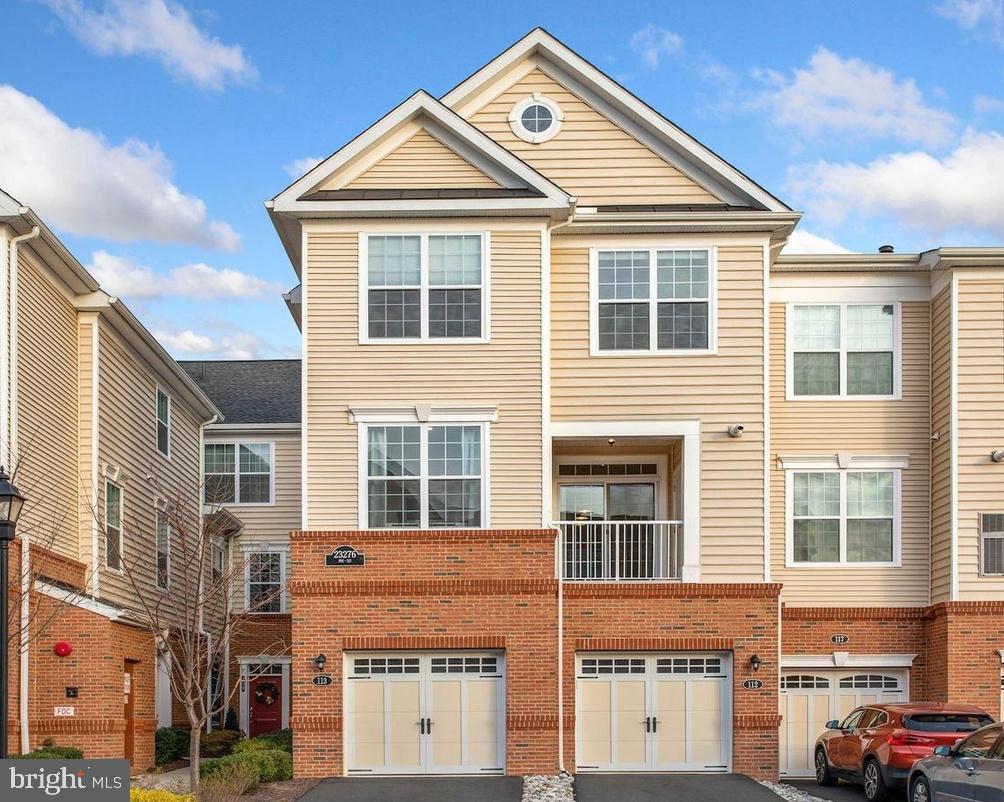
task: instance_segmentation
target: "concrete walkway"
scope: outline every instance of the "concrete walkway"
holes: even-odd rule
[[[521,777],[424,777],[354,777],[332,778],[321,781],[301,797],[297,802],[521,802],[523,781]]]
[[[770,790],[744,775],[734,774],[711,775],[703,774],[580,774],[575,779],[575,794],[577,802],[692,802],[779,802],[779,797]]]

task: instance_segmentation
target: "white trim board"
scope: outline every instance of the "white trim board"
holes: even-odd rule
[[[781,655],[781,669],[810,668],[888,668],[910,668],[918,654],[854,654],[846,652],[833,652],[833,653],[813,655]]]

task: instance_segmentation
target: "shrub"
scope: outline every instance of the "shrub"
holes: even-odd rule
[[[179,794],[163,789],[150,789],[130,788],[130,802],[194,802],[194,797],[190,794]]]
[[[232,751],[233,755],[249,752],[265,751],[275,748],[269,742],[264,739],[258,737],[241,741],[235,744]]]
[[[261,751],[271,749],[280,749],[292,754],[292,732],[289,728],[259,735],[253,738],[237,743],[233,748],[234,753],[249,751]]]
[[[179,727],[168,727],[155,730],[155,759],[157,764],[161,765],[179,759],[188,757],[190,737],[190,733],[187,729]]]
[[[205,760],[200,763],[200,778],[208,782],[220,772],[228,770],[228,767],[237,765],[249,767],[256,775],[256,783],[272,782],[292,779],[292,759],[290,753],[277,749],[268,749],[239,752],[222,758]]]
[[[240,729],[237,715],[233,707],[231,706],[227,708],[224,721],[224,729],[229,730],[237,731]]]
[[[242,737],[241,733],[229,730],[221,730],[202,735],[200,745],[200,756],[212,758],[225,756],[230,754],[234,746]]]
[[[238,802],[241,796],[257,787],[260,775],[256,767],[243,763],[238,762],[218,767],[211,777],[200,785],[199,802]]]
[[[30,753],[9,755],[9,759],[83,759],[83,752],[78,748],[66,746],[47,745],[37,748]]]

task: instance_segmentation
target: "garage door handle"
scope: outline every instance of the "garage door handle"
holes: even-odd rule
[[[427,734],[431,734],[432,728],[432,723],[431,718],[426,718],[426,732]]]
[[[652,731],[654,734],[657,730],[658,720],[656,717],[652,717]]]
[[[425,719],[423,718],[416,723],[419,723],[420,727],[420,734],[424,735],[425,733]]]
[[[644,721],[646,733],[650,732],[651,730],[651,719],[650,717],[646,717]]]

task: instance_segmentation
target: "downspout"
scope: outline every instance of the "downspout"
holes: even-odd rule
[[[21,530],[21,588],[19,676],[20,683],[19,706],[21,754],[30,752],[28,695],[29,691],[29,641],[31,573],[30,568],[30,545],[27,530]],[[10,411],[8,458],[12,474],[14,470],[13,462],[17,457],[17,373],[18,365],[17,328],[18,250],[19,243],[39,237],[40,227],[34,226],[30,232],[13,238],[10,244],[9,267],[9,322],[10,326],[9,345],[9,371],[8,375]]]
[[[209,545],[209,553],[210,557],[209,570],[212,571],[212,538],[207,545],[204,518],[204,493],[203,484],[205,472],[204,460],[205,452],[205,427],[219,421],[219,415],[215,414],[210,418],[199,425],[199,479],[198,504],[199,538],[200,555],[206,555],[205,546]],[[205,565],[202,565],[199,572],[197,598],[199,606],[198,631],[210,641],[211,636],[205,632],[204,621],[204,598]],[[212,699],[212,662],[211,655],[212,649],[207,649],[207,674],[208,678],[205,704],[210,713],[206,719],[205,725],[207,733],[212,731],[212,717],[211,713]]]
[[[561,558],[561,531],[557,528],[555,540],[555,568],[557,580],[557,719],[558,765],[559,773],[566,773],[564,761],[564,679],[563,654],[564,632],[563,593],[563,568]],[[547,295],[545,299],[547,313],[542,308],[542,329],[545,325],[549,331],[542,331],[542,342],[550,349],[550,259],[551,237],[553,232],[567,226],[573,221],[578,199],[571,197],[568,215],[564,221],[547,227],[545,240],[548,250],[541,254],[542,265],[546,270],[547,275],[542,276],[542,285]],[[547,375],[542,377],[542,385],[545,389],[542,400],[544,420],[548,434],[546,445],[547,454],[541,456],[546,469],[545,482],[552,483],[550,451],[552,447],[549,436],[550,428],[550,353],[542,354],[542,362],[547,370]],[[543,509],[544,526],[550,525],[551,509]],[[548,498],[550,494],[545,494],[543,498]]]

